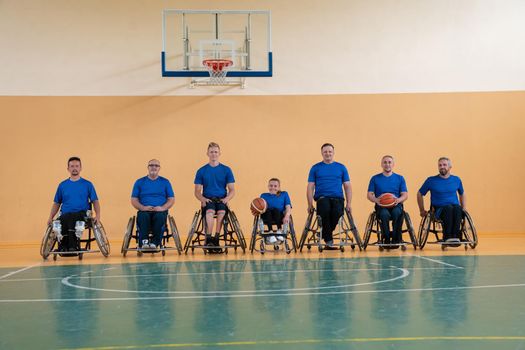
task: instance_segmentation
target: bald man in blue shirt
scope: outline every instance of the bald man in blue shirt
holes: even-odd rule
[[[461,179],[451,174],[452,165],[450,159],[442,156],[438,161],[438,165],[439,175],[428,177],[418,192],[417,197],[421,217],[427,216],[427,211],[425,210],[423,197],[430,191],[431,195],[431,207],[434,208],[436,217],[443,221],[443,240],[449,243],[459,243],[461,239],[461,223],[463,216],[463,210],[466,210],[466,198]]]

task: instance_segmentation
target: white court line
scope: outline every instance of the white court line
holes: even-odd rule
[[[25,267],[21,269],[14,271],[11,272],[2,276],[0,276],[0,280],[4,279],[17,273],[22,272],[36,266],[40,265],[40,263]]]
[[[463,269],[463,267],[462,267],[448,263],[446,263],[442,261],[433,259],[423,256],[410,254],[410,256],[418,257],[418,258],[430,261],[444,265],[452,267],[459,269]],[[409,255],[408,253],[407,255]]]
[[[182,276],[191,276],[203,274],[204,273],[168,273],[164,274],[145,274],[123,275],[80,276],[74,278],[76,279],[102,279],[144,277]],[[301,272],[308,271],[306,272],[325,271],[343,272],[364,271],[383,271],[390,270],[393,268],[389,267],[387,268],[351,269],[343,270],[345,269],[323,270],[293,270],[290,272]],[[65,277],[50,277],[48,278],[36,278],[16,279],[0,280],[0,283],[13,282],[25,282],[38,281],[61,280]],[[409,271],[416,270],[456,270],[456,267],[403,267]],[[283,270],[278,271],[264,271],[242,272],[237,273],[261,274],[268,273],[286,273],[291,271]],[[234,272],[225,273],[218,272],[213,274],[231,274]]]
[[[316,292],[286,293],[255,294],[233,295],[208,295],[186,296],[142,297],[129,297],[107,298],[80,298],[58,299],[0,299],[0,303],[18,303],[41,302],[68,302],[91,301],[121,301],[144,300],[163,300],[186,299],[199,299],[222,298],[238,298],[261,297],[290,296],[332,295],[351,294],[393,293],[400,292],[417,292],[432,291],[477,289],[500,288],[508,288],[525,287],[525,282],[518,284],[492,285],[453,287],[420,288],[414,289],[398,289],[376,290],[348,291]]]
[[[158,291],[109,289],[90,287],[83,286],[71,283],[69,280],[76,277],[75,275],[69,276],[62,279],[61,283],[70,287],[79,289],[106,292],[129,293],[163,294],[187,294],[196,293],[208,295],[209,294],[222,294],[235,295],[238,293],[256,293],[260,292],[264,293],[273,292],[285,292],[307,290],[339,289],[344,288],[392,282],[399,279],[406,278],[410,273],[407,269],[392,267],[401,271],[401,275],[388,279],[369,282],[357,283],[344,285],[307,287],[301,288],[295,288],[291,289],[285,288],[280,289],[242,290],[234,291],[236,290],[217,291],[219,290],[211,291]]]

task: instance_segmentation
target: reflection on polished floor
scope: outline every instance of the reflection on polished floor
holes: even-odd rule
[[[418,349],[460,348],[465,349],[517,349],[525,346],[525,304],[521,301],[525,288],[525,255],[506,255],[482,254],[482,246],[477,250],[441,252],[437,247],[420,251],[394,252],[378,254],[372,250],[360,253],[318,252],[287,255],[231,254],[207,262],[198,254],[181,258],[176,256],[163,258],[147,256],[116,261],[117,257],[104,260],[96,257],[79,262],[67,258],[68,264],[34,261],[32,265],[0,268],[0,348],[38,348],[45,349],[68,348],[123,349],[164,348],[337,349],[359,348]]]

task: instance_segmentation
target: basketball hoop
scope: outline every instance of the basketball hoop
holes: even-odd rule
[[[207,59],[202,61],[202,63],[206,68],[210,74],[210,78],[209,85],[227,85],[226,81],[226,77],[228,69],[233,66],[233,61],[225,59]]]

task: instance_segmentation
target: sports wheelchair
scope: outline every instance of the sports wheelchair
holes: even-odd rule
[[[136,223],[136,216],[129,218],[121,249],[121,254],[125,257],[128,251],[136,251],[138,256],[142,256],[143,253],[154,253],[161,252],[164,257],[167,250],[177,250],[179,256],[182,252],[182,246],[178,230],[173,216],[168,215],[167,222],[163,227],[163,233],[161,246],[156,249],[146,248],[139,248],[139,232],[138,225],[134,233],[134,227]],[[148,232],[148,238],[153,240],[153,231]],[[132,239],[137,243],[134,247],[130,248],[130,244]],[[169,239],[173,237],[174,246],[169,246]]]
[[[403,225],[401,231],[401,238],[403,237],[403,233],[408,233],[410,238],[409,242],[403,240],[399,243],[384,244],[384,240],[385,238],[381,230],[381,221],[377,214],[375,210],[369,215],[367,222],[363,238],[363,249],[366,250],[367,246],[378,246],[380,251],[393,249],[400,247],[405,252],[407,244],[412,244],[415,250],[417,249],[418,243],[412,223],[409,214],[403,210],[403,216],[401,220],[403,220]],[[377,241],[370,244],[371,234],[373,233],[377,234]]]
[[[205,240],[206,236],[206,214],[202,208],[197,211],[194,216],[192,222],[184,247],[184,251],[186,254],[190,248],[193,254],[195,248],[203,249],[204,253],[223,253],[227,254],[229,248],[233,248],[237,252],[237,248],[241,248],[244,254],[247,245],[238,220],[234,212],[227,206],[227,208],[223,220],[222,233],[212,234],[215,245],[206,244]],[[220,244],[222,241],[223,245]],[[215,214],[216,219],[217,214]]]
[[[421,221],[418,234],[418,240],[420,249],[423,249],[426,244],[439,244],[442,250],[446,250],[447,246],[454,246],[463,245],[465,250],[467,250],[469,245],[474,250],[478,243],[478,236],[472,219],[469,213],[465,210],[463,210],[463,217],[460,226],[460,232],[461,236],[459,242],[447,242],[439,238],[438,234],[443,232],[443,223],[435,214],[435,209],[433,207]],[[434,234],[436,240],[431,242],[427,242],[430,233]]]
[[[62,238],[53,229],[53,224],[49,224],[47,227],[41,243],[40,253],[45,261],[50,255],[53,255],[53,260],[56,260],[58,255],[63,257],[72,256],[78,256],[79,261],[83,259],[83,254],[90,253],[101,252],[105,258],[110,254],[110,245],[104,228],[101,222],[95,222],[91,210],[87,210],[83,222],[85,223],[84,230],[88,230],[88,237],[83,239],[80,237],[79,241],[80,249],[75,251],[60,251],[58,247],[59,242]],[[91,250],[91,244],[95,240],[100,250]],[[58,220],[61,214],[59,212],[53,221]]]
[[[275,252],[279,251],[282,246],[287,254],[290,254],[292,250],[296,252],[298,247],[297,242],[293,220],[292,216],[290,216],[289,224],[284,224],[282,231],[278,230],[273,230],[273,225],[266,225],[267,230],[260,215],[256,215],[254,218],[251,238],[250,243],[250,252],[258,251],[263,255],[267,250],[266,245],[272,245]],[[267,240],[274,235],[277,239],[276,243],[268,243]]]
[[[334,231],[333,236],[334,241],[333,246],[338,247],[341,252],[344,252],[346,246],[350,246],[353,251],[356,246],[362,251],[362,242],[358,231],[353,219],[351,212],[345,208],[343,215],[340,217],[338,225],[339,229]],[[326,244],[322,242],[322,220],[320,216],[316,214],[316,210],[312,209],[308,215],[302,235],[299,244],[299,249],[301,253],[305,244],[308,250],[310,250],[312,246],[317,246],[320,253],[325,249]]]

